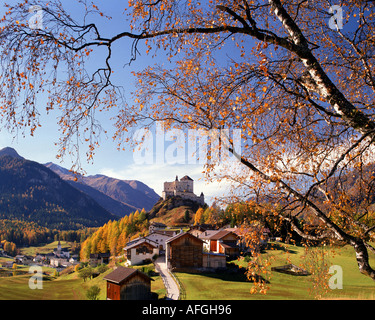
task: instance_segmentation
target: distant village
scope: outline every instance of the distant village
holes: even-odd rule
[[[35,265],[39,266],[52,267],[60,270],[72,265],[76,265],[80,263],[78,254],[71,255],[69,248],[63,248],[60,241],[58,241],[57,247],[52,251],[48,253],[38,253],[34,256],[26,255],[19,254],[14,257],[8,256],[0,247],[0,256],[11,258],[15,260],[4,263],[3,267],[12,268],[14,263],[24,265]]]

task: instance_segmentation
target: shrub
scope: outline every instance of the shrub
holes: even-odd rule
[[[101,290],[96,284],[88,289],[86,293],[86,297],[90,300],[98,300],[99,298],[99,294]]]
[[[102,264],[97,267],[97,271],[100,273],[103,273],[108,270],[108,266],[104,264]]]

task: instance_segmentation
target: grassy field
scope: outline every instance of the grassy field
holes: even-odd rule
[[[253,285],[247,280],[245,275],[241,273],[237,274],[203,274],[177,273],[178,277],[185,287],[187,300],[224,300],[265,299],[290,299],[297,300],[316,299],[313,289],[312,276],[296,276],[280,273],[273,271],[270,280],[269,289],[266,295],[260,294],[250,294],[250,290]],[[326,258],[329,265],[339,265],[343,271],[343,289],[330,290],[320,298],[325,299],[375,299],[375,282],[368,277],[359,273],[352,247],[347,247],[325,250],[330,253]],[[283,265],[292,263],[298,266],[304,264],[304,248],[290,245],[279,245],[270,250],[266,250],[261,256],[271,258],[272,263],[270,267]],[[243,259],[231,262],[244,268],[244,273],[247,263]],[[374,266],[375,259],[375,255],[371,254],[371,259]]]
[[[57,248],[58,242],[59,241],[55,241],[48,244],[43,245],[39,246],[34,246],[22,248],[20,254],[34,256],[38,253],[43,254],[53,252],[53,250]],[[71,243],[64,241],[60,241],[61,247],[64,248],[71,248]]]
[[[247,300],[270,299],[274,300],[287,299],[300,300],[305,299],[316,299],[311,290],[313,284],[310,276],[294,276],[273,271],[270,280],[269,289],[266,295],[256,294],[249,294],[253,285],[246,278],[244,274],[247,263],[244,259],[231,261],[231,263],[241,267],[243,271],[234,274],[216,273],[199,274],[183,273],[176,273],[186,290],[186,299],[191,300]],[[87,290],[94,285],[98,285],[101,289],[99,298],[102,300],[106,298],[106,292],[104,276],[112,271],[111,269],[93,279],[84,281],[79,277],[77,272],[60,275],[54,278],[52,268],[43,268],[44,272],[48,273],[43,282],[43,289],[31,290],[28,285],[30,274],[26,274],[9,277],[0,277],[0,299],[13,300],[85,300]],[[359,273],[352,247],[345,247],[326,251],[330,253],[326,258],[330,265],[339,265],[343,271],[343,289],[330,290],[327,294],[323,295],[322,299],[375,299],[375,284],[373,280]],[[305,248],[291,245],[277,244],[262,254],[262,258],[271,258],[272,262],[270,267],[284,265],[290,263],[301,266],[304,262]],[[152,276],[151,291],[158,293],[160,299],[167,294],[160,276]],[[56,242],[42,248],[47,251],[56,247]],[[370,254],[372,265],[375,265],[375,254]],[[27,272],[29,268],[20,266],[17,270]],[[31,252],[36,248],[26,248]],[[146,268],[153,266],[148,264]]]
[[[62,275],[55,277],[51,275],[43,278],[43,289],[29,289],[29,284],[30,274],[7,277],[0,277],[0,300],[86,300],[86,292],[90,287],[95,285],[99,286],[100,290],[99,300],[106,300],[106,282],[103,277],[114,270],[110,269],[96,277],[96,278],[84,281],[79,277],[77,272]],[[160,299],[165,296],[165,289],[162,280],[159,276],[152,276],[151,291],[158,293]],[[51,272],[50,268],[43,268],[43,271]],[[18,268],[18,270],[28,270],[27,266],[26,267]]]

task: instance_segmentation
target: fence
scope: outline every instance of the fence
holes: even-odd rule
[[[176,275],[171,271],[169,271],[173,278],[177,284],[179,288],[179,295],[178,300],[185,300],[186,298],[186,290],[183,284],[180,280],[177,275]]]
[[[166,278],[166,277],[163,276],[163,271],[162,273],[161,269],[158,264],[154,263],[155,268],[158,273],[159,273],[161,277],[167,292],[166,295],[167,296],[168,294],[169,284]]]

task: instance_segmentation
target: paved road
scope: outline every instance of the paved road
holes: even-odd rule
[[[155,261],[155,265],[157,270],[160,274],[161,276],[167,291],[167,299],[174,300],[178,300],[179,298],[179,288],[175,281],[169,272],[167,268],[165,260],[165,256],[160,256],[162,257],[158,257]]]

